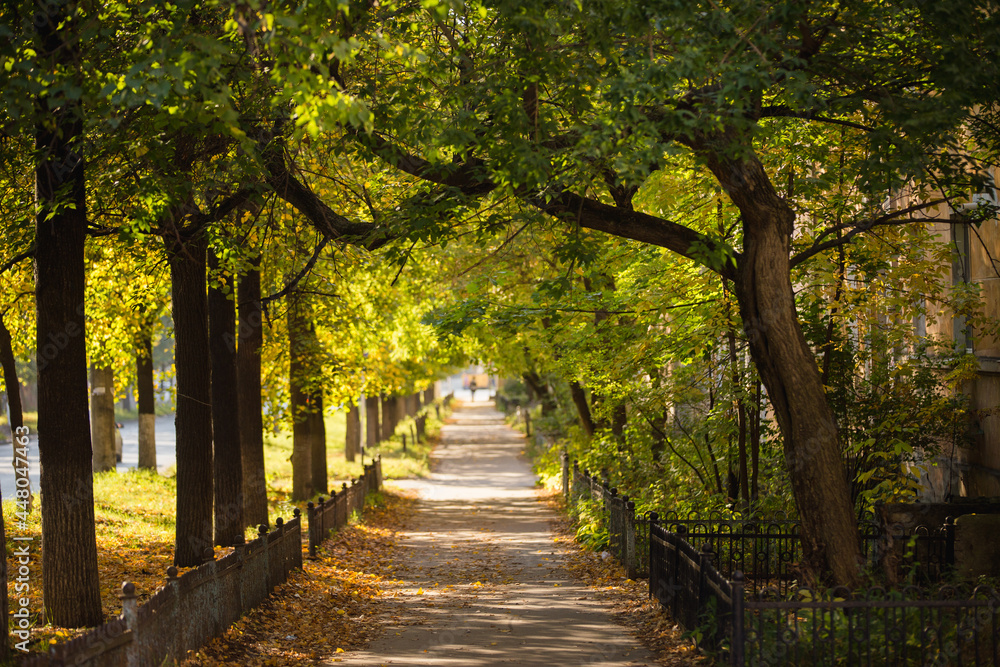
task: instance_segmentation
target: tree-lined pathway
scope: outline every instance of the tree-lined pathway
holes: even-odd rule
[[[521,457],[524,437],[503,423],[502,415],[483,403],[459,406],[441,432],[442,441],[435,453],[434,472],[429,479],[405,483],[421,495],[417,511],[400,542],[393,581],[386,585],[387,594],[393,595],[391,619],[384,634],[365,651],[339,654],[337,665],[459,665],[475,667],[486,665],[655,665],[654,656],[616,624],[587,587],[575,581],[563,565],[565,550],[556,543],[548,525],[554,514],[537,499],[531,466]]]

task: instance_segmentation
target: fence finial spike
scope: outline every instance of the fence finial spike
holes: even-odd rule
[[[122,582],[121,591],[118,597],[127,598],[134,598],[136,594],[136,589],[134,583],[128,581]]]

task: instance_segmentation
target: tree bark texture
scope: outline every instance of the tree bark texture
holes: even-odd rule
[[[18,433],[17,429],[23,426],[23,411],[20,393],[20,385],[16,369],[16,362],[13,351],[12,342],[12,337],[3,320],[2,314],[0,314],[0,369],[2,369],[5,388],[10,415],[10,426],[12,435]]]
[[[355,462],[356,456],[360,453],[361,437],[361,428],[360,411],[358,405],[353,400],[347,412],[346,419],[345,458],[349,462]]]
[[[311,460],[312,486],[314,493],[326,494],[328,490],[328,476],[326,452],[326,431],[325,427],[323,393],[320,385],[314,385],[310,391],[310,408]]]
[[[294,292],[289,295],[288,312],[290,407],[293,424],[293,447],[292,454],[293,480],[292,501],[306,501],[314,494],[311,466],[312,462],[313,440],[311,413],[313,409],[311,403],[310,376],[311,364],[308,337],[309,322],[301,296]]]
[[[830,575],[837,584],[857,586],[862,561],[859,536],[842,460],[836,421],[828,403],[816,360],[799,326],[789,268],[790,241],[795,215],[786,202],[778,196],[759,161],[753,156],[736,159],[709,152],[707,163],[743,215],[744,249],[738,263],[734,287],[753,360],[767,393],[783,438],[786,463],[801,521],[804,567],[814,576]]]
[[[43,596],[45,620],[61,627],[95,626],[102,622],[94,515],[92,460],[88,409],[84,306],[86,213],[82,111],[78,102],[66,101],[59,107],[43,93],[36,101],[41,119],[35,127],[36,169],[36,319],[37,327],[38,435],[42,475],[40,489],[45,501],[41,507],[42,521]],[[54,4],[36,20],[38,65],[51,73],[63,65],[73,71],[76,58],[74,26],[68,19],[64,6]]]
[[[214,497],[213,466],[210,352],[209,348],[206,267],[206,242],[203,236],[183,241],[183,236],[168,234],[164,236],[167,240],[172,282],[173,317],[175,332],[175,363],[177,388],[176,415],[176,454],[177,488],[176,537],[174,564],[179,567],[197,566],[204,561],[206,550],[213,547],[213,501]]]
[[[93,472],[101,472],[116,470],[114,398],[114,376],[112,367],[96,367],[91,369],[91,433],[93,448]]]
[[[569,383],[570,392],[573,402],[577,409],[580,424],[586,434],[591,437],[594,435],[595,429],[585,391],[581,384],[578,381],[574,380]]]
[[[268,525],[268,509],[264,457],[262,404],[261,351],[263,339],[260,278],[260,267],[255,267],[240,278],[238,286],[238,311],[239,319],[237,357],[238,407],[240,418],[240,434],[244,506],[244,524],[252,526]]]
[[[155,413],[155,393],[153,371],[152,344],[152,328],[150,322],[144,322],[138,343],[136,366],[136,378],[138,417],[138,468],[156,470]]]
[[[381,438],[382,441],[389,441],[393,436],[395,432],[397,423],[396,413],[397,403],[395,397],[383,396],[381,399],[381,425],[382,429]]]
[[[209,327],[209,340],[211,359],[211,396],[214,454],[213,462],[214,488],[215,544],[224,547],[233,546],[237,537],[243,535],[243,490],[236,353],[236,309],[233,276],[227,275],[229,290],[224,290],[219,282],[209,288],[208,297]],[[215,253],[210,254],[210,267],[218,271],[219,263]]]
[[[366,396],[365,400],[366,422],[366,447],[373,448],[378,445],[380,432],[379,423],[379,398],[376,396]]]

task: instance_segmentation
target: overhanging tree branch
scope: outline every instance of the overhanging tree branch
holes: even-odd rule
[[[736,275],[735,268],[739,255],[730,247],[683,225],[633,210],[625,210],[565,191],[557,198],[547,201],[539,199],[531,202],[547,214],[576,222],[582,227],[666,248],[706,266],[726,278],[735,280]]]
[[[595,200],[564,191],[555,198],[544,198],[535,194],[529,197],[522,193],[521,197],[546,214],[577,224],[585,228],[666,248],[704,265],[729,279],[735,279],[735,265],[739,255],[730,247],[683,225],[643,213],[604,204]],[[460,164],[438,165],[408,153],[400,147],[377,135],[366,135],[360,141],[393,166],[420,179],[455,188],[464,194],[474,196],[487,194],[498,186],[485,176],[484,162],[477,159],[468,159]]]
[[[823,231],[811,246],[793,256],[790,261],[790,266],[793,267],[826,250],[848,243],[856,236],[875,227],[881,226],[900,225],[932,221],[930,218],[917,220],[908,216],[912,213],[938,205],[948,200],[941,198],[913,205],[887,214],[879,217],[858,222],[846,223],[833,226]],[[841,229],[846,229],[850,227],[850,230],[838,238],[823,242],[822,239]]]
[[[304,183],[298,179],[289,171],[280,148],[272,148],[265,153],[265,162],[269,175],[266,182],[278,196],[297,209],[315,227],[326,237],[333,240],[340,240],[363,245],[371,250],[381,246],[389,239],[386,235],[376,238],[370,238],[378,228],[374,223],[360,223],[352,221],[333,210]]]

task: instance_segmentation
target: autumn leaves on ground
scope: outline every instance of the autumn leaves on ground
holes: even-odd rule
[[[316,561],[307,561],[304,571],[293,573],[289,582],[265,603],[183,663],[187,667],[284,666],[315,662],[338,662],[338,654],[362,648],[379,635],[391,609],[380,603],[392,594],[395,570],[393,549],[417,502],[412,494],[390,490],[380,494],[366,510],[364,522],[351,525],[330,538]],[[675,625],[655,602],[649,602],[645,583],[628,580],[619,565],[575,543],[568,523],[559,523],[553,526],[557,541],[570,548],[569,570],[592,588],[613,613],[615,619],[657,655],[661,665],[699,665],[704,659],[694,655],[691,643],[682,639]],[[557,501],[549,496],[549,503],[556,506]]]
[[[314,560],[306,560],[304,570],[295,570],[264,604],[244,616],[221,636],[187,657],[187,667],[242,665],[291,665],[339,662],[339,655],[362,648],[381,635],[383,627],[396,621],[390,599],[398,594],[400,549],[396,547],[418,505],[417,495],[390,484],[385,490],[369,496],[363,519],[340,530],[326,541]],[[133,581],[140,593],[140,603],[164,583],[164,573],[172,559],[174,478],[147,472],[97,476],[96,493],[103,605],[107,618],[122,611],[117,593],[122,580]],[[551,526],[555,539],[569,554],[562,566],[592,588],[624,632],[636,636],[665,665],[696,664],[700,660],[657,604],[648,600],[645,583],[630,581],[613,561],[576,545],[570,525],[558,522]],[[407,455],[387,449],[391,468],[400,476],[410,476],[413,470],[428,471],[429,444],[414,452],[412,447]],[[34,630],[34,650],[44,650],[49,643],[61,642],[83,631],[44,627]],[[272,479],[271,503],[273,516],[287,515],[290,508],[279,478]],[[559,501],[554,495],[538,499],[556,508]],[[490,586],[482,571],[483,586]]]

